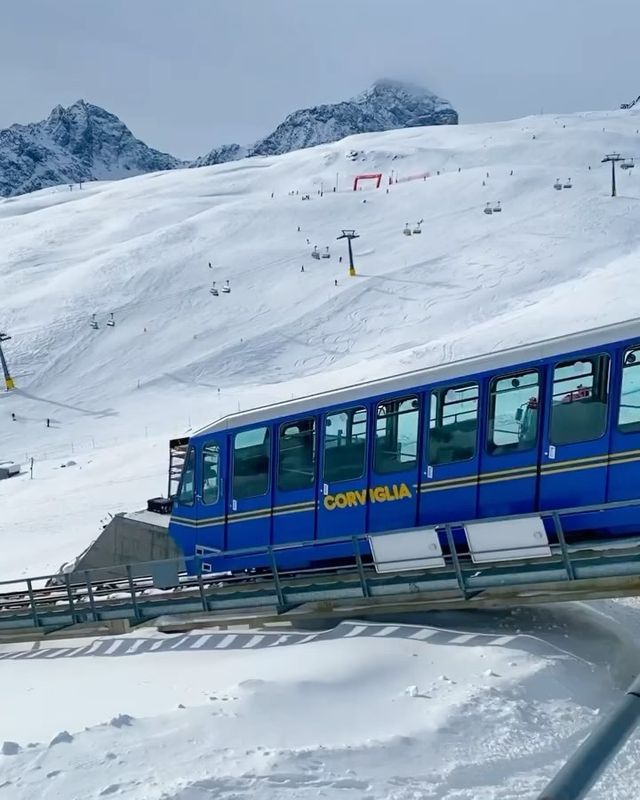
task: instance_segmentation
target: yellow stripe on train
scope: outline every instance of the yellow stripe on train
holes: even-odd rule
[[[362,506],[366,504],[367,500],[372,503],[394,501],[412,497],[411,491],[405,482],[400,484],[384,485],[375,486],[369,489],[364,489],[354,490],[327,495],[323,499],[324,507],[329,511],[342,508]]]

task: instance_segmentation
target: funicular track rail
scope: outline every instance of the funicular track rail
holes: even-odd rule
[[[640,594],[640,537],[567,544],[562,521],[575,514],[598,515],[611,510],[627,509],[640,515],[640,500],[616,503],[481,520],[485,523],[540,517],[551,519],[557,540],[548,556],[474,563],[468,554],[457,552],[451,531],[472,523],[449,523],[438,527],[445,531],[451,546],[443,567],[385,573],[376,571],[374,564],[364,563],[359,550],[366,535],[323,540],[323,544],[353,542],[353,563],[339,569],[317,569],[293,572],[278,568],[278,554],[303,543],[233,551],[224,555],[249,555],[268,551],[273,568],[260,574],[216,574],[202,571],[202,557],[190,557],[196,575],[178,574],[178,561],[158,561],[136,566],[148,567],[148,577],[133,577],[133,566],[126,567],[126,580],[105,580],[98,569],[85,571],[84,582],[71,583],[69,575],[45,575],[0,582],[0,640],[18,634],[24,639],[46,633],[122,620],[134,625],[165,617],[188,626],[191,622],[241,621],[258,624],[268,618],[302,619],[398,611],[493,607]]]

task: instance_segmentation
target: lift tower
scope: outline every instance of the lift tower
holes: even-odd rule
[[[626,159],[618,153],[612,153],[607,155],[602,159],[601,163],[611,162],[612,172],[611,197],[616,197],[616,185],[615,166],[617,162],[625,161]]]
[[[0,361],[2,368],[7,392],[15,388],[15,384],[9,372],[8,367],[2,348],[2,343],[11,339],[9,335],[0,331]]]
[[[360,236],[352,229],[342,229],[342,234],[336,240],[347,239],[349,259],[349,275],[353,277],[357,275],[353,261],[352,244],[352,240]]]

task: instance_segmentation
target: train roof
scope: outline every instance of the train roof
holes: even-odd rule
[[[577,333],[549,338],[530,344],[511,347],[495,352],[389,376],[259,407],[227,415],[193,433],[191,438],[229,429],[238,428],[296,414],[314,411],[319,407],[338,406],[352,402],[363,401],[369,397],[410,390],[418,386],[459,378],[491,370],[506,368],[525,362],[533,361],[619,341],[640,337],[640,317],[622,322],[593,328]]]

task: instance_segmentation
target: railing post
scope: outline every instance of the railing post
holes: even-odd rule
[[[31,614],[36,628],[40,628],[40,622],[37,611],[35,597],[33,591],[32,580],[27,578],[27,587],[29,598],[31,610]]]
[[[203,609],[205,612],[209,612],[208,602],[206,597],[202,574],[202,559],[198,557],[197,568],[197,579],[200,597]]]
[[[554,527],[554,530],[559,542],[561,550],[562,558],[568,577],[570,581],[575,579],[575,576],[573,566],[571,562],[565,538],[559,513],[554,511],[552,515]]]
[[[467,599],[468,595],[464,580],[464,576],[461,567],[453,538],[452,529],[450,524],[445,524],[445,528],[446,536],[450,551],[459,588],[464,598]]]
[[[84,573],[85,580],[85,584],[87,588],[87,592],[92,616],[94,622],[98,622],[98,618],[92,584],[89,570],[85,570]]]
[[[126,570],[129,588],[136,621],[140,620],[141,618],[136,597],[131,565],[126,565]]]
[[[274,580],[274,584],[278,600],[278,605],[280,609],[286,609],[286,605],[285,596],[280,581],[275,554],[272,546],[268,546],[268,552],[271,563],[273,576]]]
[[[361,554],[359,550],[357,537],[353,535],[352,540],[355,553],[356,562],[361,586],[363,597],[368,598],[371,596],[369,587],[365,576]]]
[[[75,613],[73,597],[71,589],[70,575],[67,571],[65,574],[65,583],[69,607],[71,614],[72,620],[74,624],[77,622]]]

